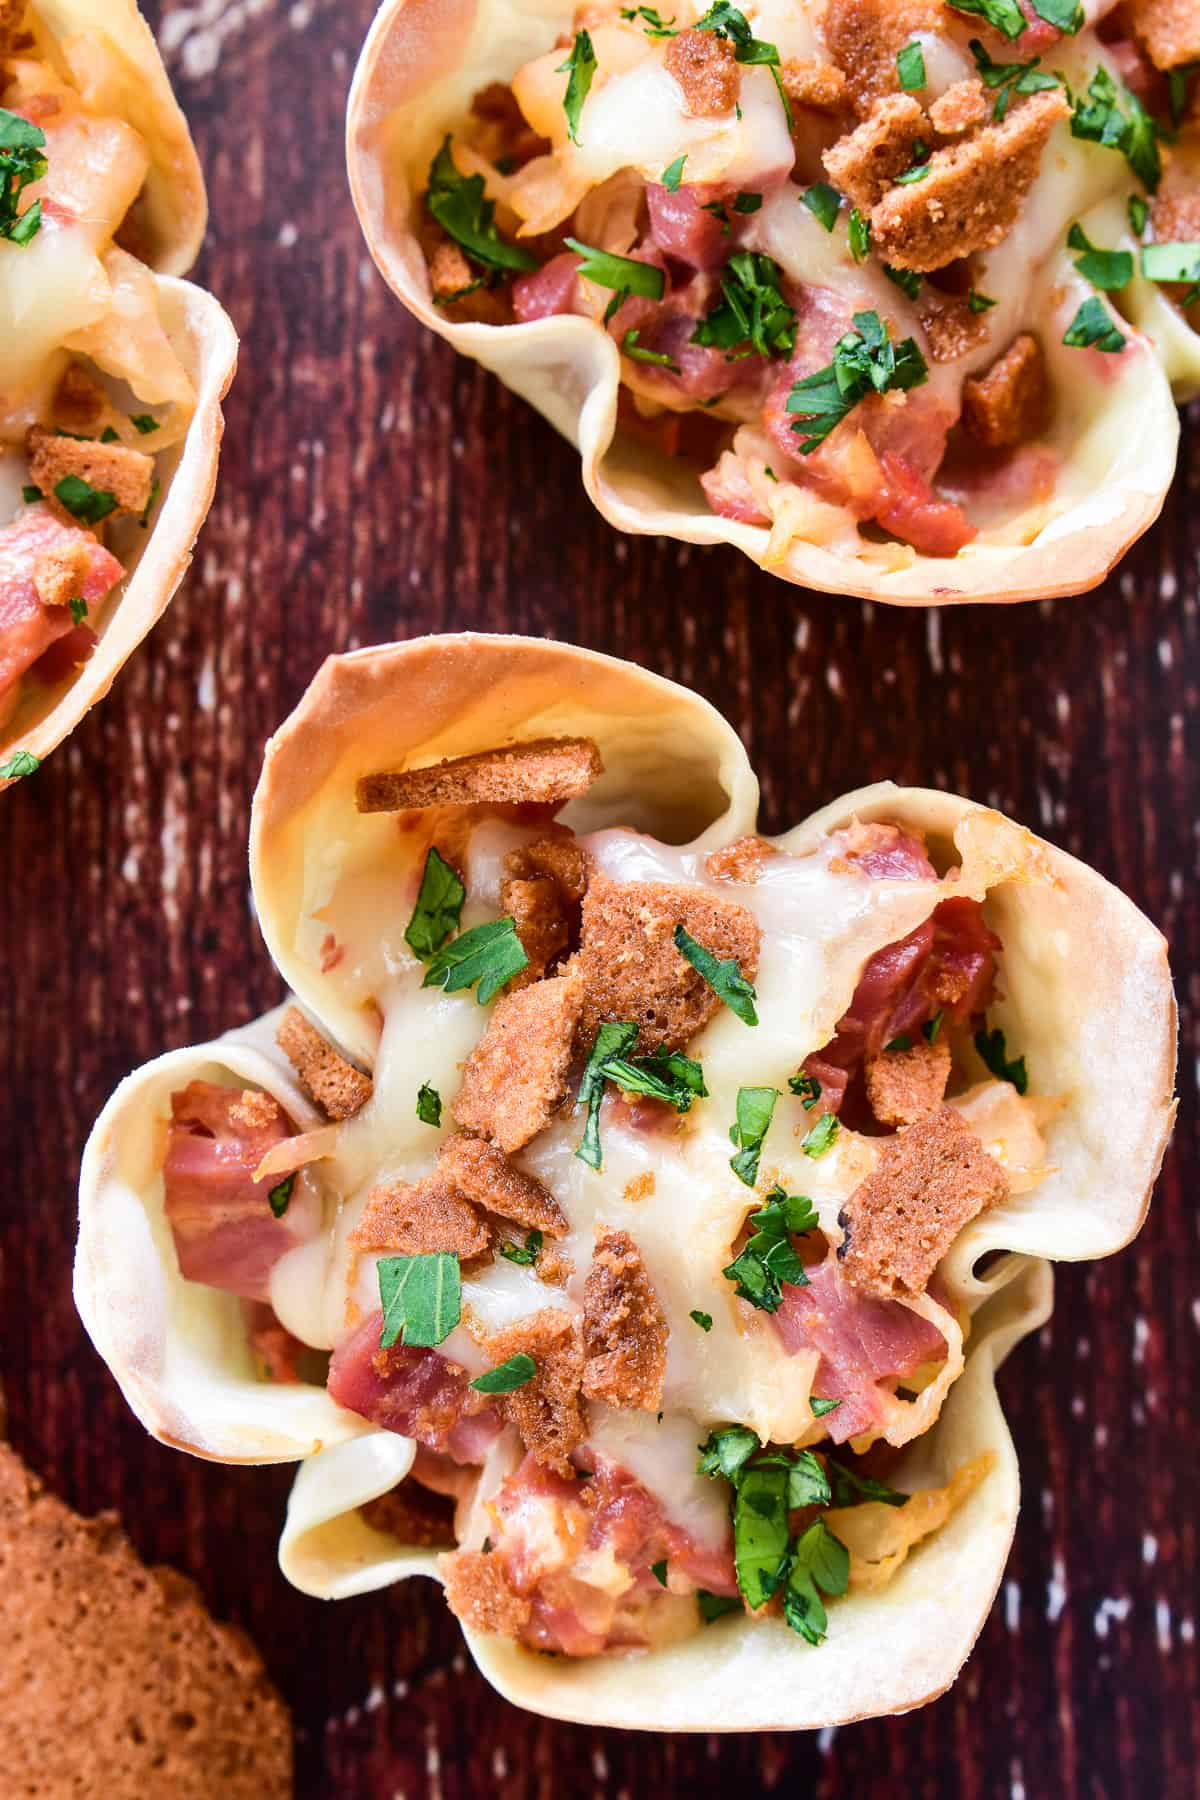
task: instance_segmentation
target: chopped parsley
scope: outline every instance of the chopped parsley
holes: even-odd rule
[[[1121,91],[1107,69],[1100,66],[1092,77],[1086,96],[1076,97],[1071,119],[1071,135],[1118,151],[1125,155],[1134,172],[1150,192],[1156,192],[1161,177],[1162,169],[1156,122],[1129,90]]]
[[[1196,283],[1200,281],[1200,242],[1176,242],[1144,244],[1140,252],[1141,274],[1153,282],[1192,283],[1192,291],[1182,297],[1181,304],[1190,305],[1197,296]]]
[[[1082,29],[1085,22],[1085,12],[1080,0],[1032,0],[1033,9],[1037,16],[1066,35],[1075,35]]]
[[[1016,0],[947,0],[953,10],[980,18],[1011,41],[1017,39],[1027,27],[1028,21]]]
[[[498,1246],[500,1254],[507,1260],[521,1266],[534,1266],[543,1246],[543,1233],[535,1228],[528,1232],[524,1246],[508,1241],[503,1242]]]
[[[457,929],[467,891],[456,870],[442,858],[436,848],[431,847],[427,853],[415,907],[404,934],[405,940],[416,955],[423,960],[430,958],[440,949],[449,935]]]
[[[760,1447],[756,1433],[748,1427],[734,1425],[723,1429],[711,1431],[704,1444],[700,1445],[701,1459],[697,1466],[697,1474],[720,1475],[732,1481],[744,1464]]]
[[[975,315],[989,310],[997,304],[997,300],[973,288],[968,291],[967,300],[969,310]]]
[[[923,51],[920,43],[914,40],[906,45],[895,58],[900,89],[907,92],[917,92],[927,85],[927,75]]]
[[[442,1102],[438,1091],[427,1083],[423,1083],[418,1091],[416,1106],[416,1116],[420,1122],[435,1127],[440,1127],[442,1115]]]
[[[644,5],[620,9],[620,17],[628,22],[644,21],[643,28],[646,35],[652,38],[665,38],[679,34],[674,24],[674,17],[665,21],[655,8]]]
[[[22,499],[27,504],[32,504],[44,498],[42,490],[35,485],[27,484],[22,487]]]
[[[96,525],[117,508],[117,498],[109,491],[96,488],[82,478],[69,473],[56,483],[54,493],[61,503],[76,519],[87,525]]]
[[[687,159],[686,152],[673,161],[663,172],[660,178],[661,185],[669,192],[676,192],[680,186],[683,172]]]
[[[1116,291],[1127,285],[1134,275],[1134,260],[1130,252],[1120,250],[1112,251],[1099,249],[1091,243],[1081,225],[1077,222],[1070,227],[1067,239],[1068,247],[1084,252],[1074,262],[1075,269],[1095,287],[1104,291]]]
[[[1040,68],[1040,58],[1035,57],[1025,62],[1002,63],[994,61],[982,43],[976,39],[972,39],[969,46],[975,61],[979,79],[990,89],[996,91],[996,98],[993,104],[993,119],[1003,121],[1015,95],[1026,95],[1051,89],[1059,85],[1059,79]]]
[[[570,72],[563,101],[571,143],[579,145],[578,129],[581,111],[591,86],[597,63],[589,32],[585,28],[576,34],[568,60],[556,69],[555,73]]]
[[[665,1588],[667,1584],[667,1560],[663,1559],[649,1566],[651,1572],[660,1585]]]
[[[294,1170],[269,1190],[268,1199],[271,1212],[277,1218],[282,1218],[287,1212],[296,1178]]]
[[[608,1062],[622,1058],[636,1040],[640,1029],[638,1023],[608,1021],[599,1026],[578,1092],[577,1103],[587,1109],[588,1116],[583,1136],[574,1154],[596,1171],[603,1165],[599,1131],[599,1114],[606,1078],[605,1067]]]
[[[689,934],[681,924],[676,924],[673,936],[674,944],[686,961],[695,969],[729,1009],[747,1026],[758,1026],[755,988],[742,974],[735,958],[721,960]]]
[[[770,67],[776,84],[790,131],[795,123],[780,73],[780,52],[775,44],[755,38],[744,14],[725,0],[714,0],[708,11],[696,22],[695,29],[710,32],[733,41],[735,48],[735,58],[740,64]]]
[[[928,380],[928,366],[913,337],[894,345],[882,320],[874,310],[854,314],[854,329],[837,341],[832,364],[794,384],[786,401],[786,411],[802,416],[793,423],[792,430],[804,436],[798,452],[805,456],[816,450],[859,402],[873,392],[906,391]]]
[[[696,1325],[705,1332],[710,1332],[713,1324],[712,1316],[705,1312],[697,1310],[691,1310],[689,1316]]]
[[[837,1137],[839,1129],[839,1120],[835,1113],[827,1112],[817,1122],[806,1135],[801,1144],[802,1152],[811,1158],[816,1159],[825,1155],[832,1146]]]
[[[448,993],[476,985],[476,1000],[481,1005],[486,1005],[509,980],[527,966],[528,960],[511,917],[503,917],[475,927],[463,933],[442,948],[430,959],[421,987],[441,987]]]
[[[719,1596],[700,1588],[697,1592],[698,1608],[703,1621],[708,1624],[729,1613],[742,1611],[742,1601],[737,1597]]]
[[[532,271],[539,266],[536,258],[528,251],[501,238],[494,222],[495,203],[486,199],[484,177],[480,174],[465,176],[458,170],[451,152],[451,139],[448,133],[430,167],[425,203],[432,217],[475,263],[490,271]]]
[[[508,1393],[528,1384],[535,1376],[537,1366],[534,1359],[526,1353],[518,1352],[471,1381],[469,1385],[473,1390],[485,1394],[497,1394]]]
[[[819,1081],[802,1071],[789,1078],[788,1085],[793,1094],[801,1099],[804,1110],[811,1111],[820,1099],[822,1090]]]
[[[1070,347],[1090,347],[1106,353],[1119,354],[1125,347],[1126,339],[1113,320],[1112,316],[1099,296],[1091,296],[1080,305],[1062,339],[1063,343]]]
[[[736,1118],[729,1135],[737,1153],[730,1160],[730,1168],[746,1186],[753,1187],[756,1182],[762,1146],[770,1126],[779,1091],[771,1087],[739,1087],[736,1104]]]
[[[630,294],[661,301],[665,288],[665,273],[653,264],[617,255],[585,244],[568,236],[564,241],[566,246],[582,258],[578,274],[596,284],[613,290],[613,297],[605,311],[604,322],[608,322]]]
[[[696,1097],[707,1097],[701,1065],[681,1052],[667,1052],[661,1049],[646,1058],[631,1061],[618,1054],[603,1064],[603,1076],[625,1091],[657,1099],[671,1106],[679,1113],[687,1113]]]
[[[837,1408],[842,1404],[841,1399],[825,1398],[810,1395],[809,1404],[814,1417],[823,1417]]]
[[[937,1041],[944,1019],[944,1009],[939,1009],[922,1027],[922,1034],[927,1042],[932,1045]]]
[[[734,1261],[722,1270],[724,1277],[736,1283],[735,1295],[760,1310],[774,1314],[782,1303],[782,1283],[798,1287],[809,1285],[803,1264],[791,1241],[793,1234],[802,1235],[816,1228],[819,1221],[812,1201],[805,1196],[789,1196],[782,1187],[775,1186],[768,1195],[766,1204],[746,1221],[754,1230],[745,1247]]]
[[[704,319],[698,322],[690,342],[724,349],[727,361],[757,353],[765,358],[789,356],[795,346],[796,314],[781,292],[779,266],[766,254],[742,251],[732,256],[722,272],[721,283],[722,298]]]
[[[158,431],[160,427],[159,423],[152,414],[130,415],[130,421],[140,435],[148,435]]]
[[[1144,196],[1134,193],[1129,196],[1127,203],[1127,210],[1130,227],[1134,234],[1140,238],[1144,233],[1148,220],[1149,208]]]
[[[78,627],[87,617],[89,609],[87,601],[81,596],[70,599],[68,604],[73,624]]]
[[[112,443],[120,443],[119,435],[111,425],[106,425],[100,436],[100,442],[105,444]],[[59,434],[62,435],[76,435],[74,434]]]
[[[1172,126],[1177,130],[1181,124],[1186,111],[1188,84],[1198,65],[1194,62],[1171,69],[1167,73],[1169,102]]]
[[[43,154],[46,140],[42,130],[17,114],[0,107],[0,238],[24,248],[40,230],[42,213],[41,200],[36,200],[22,213],[18,215],[18,205],[25,188],[43,177],[47,169],[47,161]]]
[[[866,259],[870,251],[870,221],[854,206],[850,212],[848,220],[848,242],[853,259],[860,262]]]
[[[1027,1092],[1028,1076],[1024,1055],[1008,1061],[1004,1030],[998,1028],[982,1029],[975,1034],[974,1043],[977,1052],[991,1073],[999,1079],[1010,1082],[1020,1096]]]
[[[646,364],[665,368],[670,372],[678,375],[682,372],[668,353],[660,352],[641,346],[639,342],[640,332],[635,327],[625,331],[621,346],[622,353],[634,360]]]
[[[807,188],[801,195],[802,202],[828,233],[833,231],[841,205],[840,197],[836,189],[824,182],[818,182]]]
[[[930,151],[919,139],[914,147],[919,159],[894,178],[897,185],[909,185],[925,179],[930,172]]]
[[[833,1504],[839,1507],[847,1507],[864,1500],[896,1507],[906,1505],[911,1496],[871,1477],[862,1475],[829,1457],[826,1464]]]
[[[884,1049],[885,1054],[909,1051],[913,1046],[913,1041],[910,1035],[906,1033],[900,1033],[885,1044]]]
[[[383,1258],[376,1264],[383,1315],[380,1348],[389,1348],[399,1340],[408,1346],[432,1347],[442,1342],[458,1325],[461,1314],[461,1276],[457,1257],[446,1252]]]
[[[42,759],[23,749],[18,749],[7,761],[0,765],[0,780],[18,780],[34,774],[40,766]]]
[[[158,498],[161,488],[161,481],[156,478],[152,483],[145,509],[139,520],[140,529],[147,529],[150,515]]]
[[[825,1640],[828,1618],[821,1594],[836,1596],[845,1593],[849,1580],[849,1553],[846,1547],[829,1529],[823,1518],[818,1518],[802,1535],[795,1547],[783,1592],[783,1609],[786,1622],[811,1645],[818,1646]]]

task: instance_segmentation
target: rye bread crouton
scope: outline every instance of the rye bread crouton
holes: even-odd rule
[[[438,1558],[438,1565],[447,1605],[460,1622],[476,1631],[512,1638],[519,1636],[531,1613],[531,1599],[515,1592],[509,1584],[503,1562],[499,1557],[479,1551],[458,1550]]]
[[[881,1141],[876,1166],[848,1198],[838,1218],[846,1234],[837,1252],[845,1278],[861,1292],[882,1299],[923,1294],[932,1273],[962,1228],[981,1211],[1004,1200],[1009,1190],[1007,1174],[953,1109],[943,1106],[931,1117],[904,1128],[892,1138]]]
[[[372,1096],[373,1082],[339,1053],[295,1006],[286,1009],[276,1033],[276,1041],[293,1066],[302,1085],[329,1118],[340,1121],[353,1117]]]
[[[546,1307],[483,1339],[480,1346],[493,1368],[520,1353],[531,1357],[537,1366],[535,1375],[525,1385],[494,1397],[496,1404],[538,1462],[569,1478],[574,1473],[569,1456],[586,1434],[586,1421],[581,1402],[581,1384],[584,1368],[583,1341],[579,1323],[572,1313],[563,1308]]]
[[[667,42],[664,58],[665,66],[682,91],[687,112],[695,118],[714,117],[731,111],[737,102],[741,79],[734,42],[709,30],[702,31],[689,28],[679,32]]]
[[[954,83],[929,106],[929,118],[937,133],[945,138],[959,136],[981,124],[988,118],[993,102],[982,81],[971,78]]]
[[[547,838],[509,852],[504,858],[500,897],[501,912],[512,917],[528,963],[509,983],[509,993],[542,978],[578,938],[579,907],[588,879],[588,858],[573,838]]]
[[[546,738],[476,753],[405,771],[381,772],[363,777],[357,782],[356,803],[359,812],[395,811],[444,805],[537,803],[557,806],[584,793],[603,770],[596,744],[589,738]]]
[[[409,1479],[360,1507],[359,1512],[369,1526],[409,1547],[443,1548],[454,1545],[453,1503],[448,1496],[432,1492],[414,1479]]]
[[[910,94],[892,94],[877,101],[866,119],[824,153],[822,160],[832,182],[864,213],[869,213],[890,190],[897,177],[913,164],[916,145],[930,129],[920,102]]]
[[[1200,165],[1200,130],[1187,126],[1180,134],[1177,144],[1166,159],[1162,181],[1152,202],[1151,213],[1154,240],[1158,242],[1200,242],[1200,183],[1197,179],[1197,170]]]
[[[939,1038],[931,1044],[920,1037],[909,1049],[885,1050],[865,1063],[866,1097],[877,1121],[889,1125],[907,1125],[932,1115],[940,1109],[951,1070],[951,1055],[948,1043]]]
[[[954,361],[978,348],[986,339],[988,332],[987,316],[972,311],[966,297],[946,293],[924,282],[915,302],[933,362]]]
[[[1160,70],[1169,71],[1200,60],[1200,4],[1195,0],[1127,0],[1125,13],[1134,34],[1155,66]]]
[[[8,1448],[0,1444],[0,1625],[5,1651],[0,1663],[0,1783],[6,1796],[105,1796],[107,1800],[146,1800],[166,1793],[180,1800],[285,1800],[293,1791],[292,1735],[288,1710],[270,1683],[256,1649],[242,1632],[212,1620],[197,1587],[171,1569],[143,1566],[112,1513],[82,1519],[49,1493]]]
[[[491,1235],[489,1227],[474,1206],[436,1173],[412,1184],[395,1183],[370,1190],[362,1213],[348,1240],[356,1253],[384,1253],[408,1255],[448,1253],[465,1260],[487,1252]]]
[[[548,978],[497,1001],[486,1032],[465,1063],[462,1085],[450,1109],[455,1122],[466,1130],[487,1138],[508,1155],[519,1149],[545,1127],[566,1096],[574,1042],[584,1000],[584,983],[577,973]]]
[[[34,569],[34,587],[40,602],[48,606],[67,606],[72,599],[82,596],[82,584],[91,567],[91,547],[89,538],[80,534],[48,549],[38,556]]]
[[[705,871],[710,879],[735,883],[753,883],[758,880],[766,864],[779,853],[762,837],[751,835],[739,839],[731,844],[711,853],[705,860]]]
[[[569,966],[583,977],[585,992],[580,1022],[581,1043],[590,1045],[600,1024],[606,1021],[637,1021],[641,1029],[632,1054],[647,1055],[659,1048],[681,1049],[713,1015],[723,1002],[675,946],[673,935],[678,924],[719,960],[735,959],[746,979],[754,979],[762,934],[751,913],[733,902],[691,886],[651,882],[618,882],[595,876],[583,901],[580,950]]]
[[[1029,95],[1011,108],[1002,121],[990,123],[963,140],[936,150],[928,161],[929,175],[907,185],[893,185],[871,210],[871,242],[881,259],[895,267],[927,274],[965,256],[996,246],[1012,228],[1039,169],[1043,149],[1054,126],[1071,115],[1064,95],[1057,89]]]
[[[583,1391],[586,1397],[618,1407],[655,1411],[661,1408],[669,1328],[639,1251],[628,1233],[608,1231],[598,1241],[585,1286]]]
[[[1037,436],[1047,423],[1049,408],[1049,388],[1044,356],[1036,339],[1029,332],[1018,335],[1003,353],[982,375],[966,379],[963,388],[963,426],[973,439],[991,449],[1012,448]]]
[[[841,70],[832,63],[789,58],[781,63],[780,76],[783,90],[794,107],[808,106],[820,111],[838,112],[847,102],[846,80]]]
[[[827,49],[834,62],[845,72],[848,93],[860,114],[867,114],[876,100],[898,90],[897,56],[917,31],[938,31],[946,23],[942,0],[827,0],[821,25]]]
[[[437,1173],[456,1193],[502,1218],[554,1238],[565,1236],[569,1225],[555,1197],[539,1180],[517,1168],[502,1152],[481,1138],[455,1134],[442,1145],[437,1164]]]
[[[115,503],[106,516],[123,513],[144,514],[150,502],[154,475],[153,458],[145,453],[116,444],[104,444],[57,435],[40,426],[32,426],[26,436],[30,483],[39,488],[50,505],[73,524],[80,521],[56,496],[57,485],[67,477],[77,477],[98,493],[110,496]]]

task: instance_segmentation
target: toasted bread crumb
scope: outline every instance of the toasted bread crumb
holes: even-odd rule
[[[364,1503],[359,1509],[364,1521],[374,1529],[411,1547],[438,1548],[454,1545],[453,1505],[447,1496],[434,1493],[410,1478],[371,1501]]]
[[[865,1076],[868,1101],[877,1120],[883,1124],[906,1125],[927,1117],[940,1110],[951,1069],[951,1055],[948,1043],[940,1038],[931,1044],[920,1037],[908,1050],[886,1050],[866,1063]]]
[[[656,1185],[655,1176],[653,1170],[645,1170],[626,1184],[623,1190],[624,1198],[633,1204],[648,1198],[654,1194]]]
[[[775,847],[759,836],[751,835],[739,839],[731,844],[711,853],[705,860],[705,871],[712,880],[749,884],[757,881],[767,863],[778,854]]]
[[[917,310],[928,342],[931,359],[937,362],[954,361],[976,349],[987,339],[988,326],[985,314],[972,312],[965,297],[944,293],[925,282],[917,298]]]
[[[586,1397],[620,1407],[657,1411],[661,1405],[669,1330],[653,1285],[647,1273],[639,1250],[627,1232],[606,1232],[599,1240],[585,1286],[583,1391]]]
[[[48,503],[73,523],[79,523],[55,498],[55,486],[67,476],[77,476],[94,489],[112,495],[116,503],[115,512],[142,514],[150,502],[154,467],[152,456],[120,445],[104,444],[56,435],[39,426],[33,426],[26,437],[30,482],[41,490]]]
[[[354,1116],[371,1097],[373,1086],[371,1079],[356,1068],[335,1049],[296,1007],[288,1007],[277,1030],[276,1041],[295,1069],[301,1083],[332,1120],[343,1120]]]
[[[931,1117],[907,1127],[881,1143],[875,1167],[850,1196],[838,1218],[846,1234],[838,1253],[846,1279],[863,1292],[882,1299],[923,1294],[931,1275],[963,1226],[981,1211],[1003,1200],[1008,1194],[1008,1176],[953,1109],[943,1106]]]
[[[556,806],[583,794],[603,770],[596,744],[586,737],[535,740],[443,761],[427,767],[365,776],[357,783],[356,802],[359,812],[393,811],[441,805],[536,803]]]
[[[33,577],[35,590],[40,603],[49,606],[66,606],[70,600],[81,596],[81,586],[89,570],[91,558],[89,540],[79,534],[43,552],[37,559]]]
[[[740,73],[734,44],[728,39],[708,30],[702,31],[688,28],[667,41],[664,59],[666,68],[682,90],[687,111],[694,117],[714,117],[729,112],[736,104],[740,88]]]
[[[585,994],[580,1023],[581,1041],[589,1046],[600,1024],[606,1020],[639,1022],[636,1053],[645,1055],[660,1047],[681,1049],[722,1005],[718,995],[677,950],[672,937],[678,924],[721,961],[733,958],[749,980],[756,973],[761,934],[750,912],[731,901],[691,886],[651,882],[616,882],[594,876],[583,903],[580,951],[568,967],[583,976]]]
[[[584,1364],[583,1342],[578,1322],[572,1313],[562,1308],[546,1307],[483,1339],[481,1347],[493,1368],[519,1353],[531,1356],[538,1367],[535,1376],[523,1386],[495,1397],[497,1405],[539,1462],[568,1477],[573,1473],[569,1454],[582,1440],[587,1429],[580,1396]]]
[[[1135,35],[1156,67],[1161,70],[1168,71],[1200,60],[1200,7],[1195,0],[1127,0],[1125,11]]]
[[[568,1223],[554,1195],[539,1180],[517,1168],[502,1152],[481,1138],[455,1134],[444,1143],[438,1157],[437,1172],[449,1185],[470,1200],[503,1218],[555,1238],[566,1235]]]
[[[508,1154],[519,1149],[544,1128],[565,1097],[574,1039],[583,1001],[583,982],[576,973],[549,978],[498,1001],[486,1031],[465,1064],[462,1086],[450,1109],[453,1117],[462,1128],[487,1138]]]
[[[936,131],[943,136],[952,137],[961,135],[986,121],[992,106],[992,101],[983,83],[974,77],[953,84],[929,106],[929,118]]]
[[[1027,332],[1016,337],[1003,354],[981,376],[969,378],[963,386],[963,425],[974,439],[990,448],[1012,448],[1037,436],[1044,427],[1048,416],[1048,380],[1044,357],[1036,339]]]
[[[0,1664],[0,1765],[5,1795],[104,1795],[107,1800],[144,1800],[167,1793],[179,1800],[283,1800],[292,1793],[293,1755],[289,1713],[267,1678],[258,1652],[244,1633],[211,1619],[197,1587],[171,1569],[144,1567],[111,1512],[83,1519],[49,1494],[8,1447],[0,1445],[0,1628],[5,1648]]]
[[[504,858],[500,897],[501,911],[512,918],[529,962],[510,983],[510,993],[544,977],[578,939],[579,905],[588,880],[588,856],[571,837],[549,837],[511,851]]]
[[[929,127],[922,107],[914,95],[893,93],[877,101],[867,118],[824,153],[822,161],[831,180],[863,213],[870,213],[891,188],[894,181],[913,162],[915,146]]]
[[[876,100],[898,89],[897,55],[918,30],[937,32],[945,23],[942,0],[827,0],[822,21],[823,36],[832,59],[845,73],[848,93],[861,114],[867,114]]]
[[[395,1183],[370,1190],[360,1219],[350,1235],[349,1244],[358,1253],[388,1252],[406,1255],[449,1253],[465,1259],[483,1254],[489,1247],[491,1232],[475,1207],[436,1173],[413,1184]]]
[[[532,1601],[510,1588],[502,1559],[479,1551],[458,1550],[438,1558],[438,1566],[443,1582],[446,1601],[451,1611],[463,1624],[476,1631],[513,1638],[518,1636],[530,1617]]]
[[[239,1099],[229,1107],[229,1116],[231,1123],[249,1130],[259,1130],[272,1127],[283,1114],[281,1106],[275,1098],[264,1091],[247,1089],[242,1091]]]
[[[477,277],[461,248],[448,236],[437,244],[429,263],[430,280],[434,295],[442,300],[455,296],[460,296],[476,282]]]
[[[846,102],[846,80],[841,70],[831,63],[792,58],[782,61],[780,73],[783,89],[793,106],[809,106],[821,111],[838,111]]]

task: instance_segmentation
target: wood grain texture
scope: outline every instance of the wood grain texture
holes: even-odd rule
[[[244,338],[216,503],[183,592],[103,703],[39,774],[0,802],[0,1020],[7,1060],[0,1139],[0,1365],[14,1443],[55,1489],[84,1511],[115,1504],[143,1554],[172,1561],[201,1582],[215,1609],[251,1630],[296,1713],[302,1796],[622,1796],[721,1790],[821,1796],[1134,1797],[1191,1795],[1200,1754],[1196,1621],[1200,1270],[1196,1228],[1197,870],[1200,466],[1192,433],[1163,519],[1102,592],[1070,602],[921,616],[796,592],[734,554],[617,537],[587,506],[573,454],[523,404],[414,326],[372,272],[350,208],[340,148],[345,94],[372,0],[198,0],[149,7],[208,170],[214,222],[199,276],[225,302]],[[1023,1468],[1025,1505],[1003,1591],[973,1659],[953,1693],[918,1714],[811,1737],[651,1738],[557,1726],[513,1711],[476,1676],[436,1592],[422,1583],[329,1608],[290,1591],[274,1566],[288,1472],[212,1469],[145,1438],[85,1338],[69,1299],[75,1183],[85,1131],[119,1076],[151,1055],[249,1019],[281,996],[250,913],[245,860],[248,806],[263,744],[329,651],[421,631],[468,626],[563,636],[632,658],[701,690],[735,722],[763,779],[766,828],[781,829],[827,798],[881,776],[952,787],[999,806],[1095,864],[1130,893],[1170,935],[1183,1010],[1181,1122],[1149,1222],[1136,1250],[1094,1268],[1061,1270],[1054,1321],[1015,1355],[1000,1380]]]

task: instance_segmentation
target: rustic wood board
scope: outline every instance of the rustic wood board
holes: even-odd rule
[[[207,164],[214,220],[199,276],[225,302],[244,338],[217,499],[184,591],[103,704],[36,777],[2,799],[0,1023],[8,1047],[1,1148],[0,1364],[14,1443],[57,1490],[82,1510],[118,1506],[144,1555],[177,1563],[256,1638],[296,1714],[300,1794],[359,1797],[687,1793],[709,1785],[816,1795],[1155,1796],[1192,1794],[1200,1748],[1196,1643],[1200,1278],[1195,1216],[1198,714],[1198,487],[1193,436],[1163,519],[1100,594],[1054,604],[909,615],[784,588],[735,555],[617,537],[585,502],[574,456],[522,402],[417,329],[371,270],[349,203],[342,158],[343,103],[371,0],[204,0],[148,7]],[[69,1298],[75,1185],[85,1131],[119,1076],[148,1057],[254,1017],[282,992],[250,918],[245,859],[248,805],[263,745],[329,651],[423,631],[471,626],[560,636],[630,657],[701,690],[737,725],[762,776],[767,829],[781,829],[827,798],[881,776],[952,787],[998,805],[1092,862],[1126,889],[1170,935],[1183,1009],[1181,1120],[1149,1223],[1135,1250],[1093,1269],[1062,1269],[1053,1323],[1016,1353],[1000,1382],[1024,1469],[1025,1505],[1002,1592],[973,1659],[951,1695],[910,1717],[810,1736],[648,1737],[576,1729],[524,1716],[493,1695],[465,1660],[457,1627],[425,1583],[328,1608],[290,1591],[274,1565],[288,1472],[215,1469],[155,1445],[133,1420],[81,1330]]]

